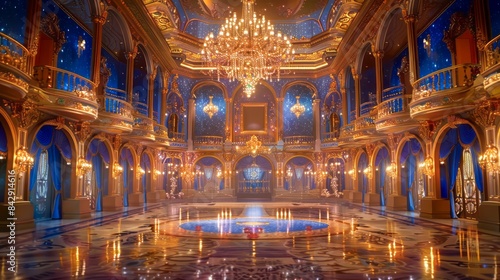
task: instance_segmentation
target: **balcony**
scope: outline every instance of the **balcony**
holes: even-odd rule
[[[51,115],[60,116],[77,121],[92,121],[97,118],[98,110],[98,104],[96,96],[96,87],[93,82],[79,75],[65,70],[50,66],[36,66],[34,70],[33,78],[39,83],[39,87],[43,90],[44,100],[41,100],[39,109],[44,112]]]
[[[0,32],[0,98],[5,98],[9,100],[19,100],[25,97],[28,91],[30,77],[27,68],[27,60],[30,52],[21,44],[12,38],[5,34]]]
[[[337,148],[339,144],[339,132],[325,132],[327,133],[322,133],[321,138],[321,148],[324,149],[333,148]]]
[[[352,146],[354,144],[353,137],[355,133],[355,127],[353,122],[349,123],[349,124],[342,126],[340,130],[339,143],[338,145],[344,147]]]
[[[187,148],[186,137],[185,133],[179,132],[175,132],[169,131],[168,133],[170,140],[170,147],[173,148],[185,149]]]
[[[155,141],[154,121],[145,115],[139,113],[136,111],[132,114],[134,119],[134,123],[132,132],[128,136],[129,138],[134,139],[141,142],[151,142]]]
[[[441,118],[445,115],[455,114],[471,110],[474,106],[473,102],[471,99],[475,91],[473,86],[475,79],[479,73],[480,65],[474,64],[463,64],[446,68],[432,73],[414,82],[413,85],[414,90],[411,103],[409,104],[411,118],[418,120],[436,120]]]
[[[196,136],[194,139],[194,149],[197,150],[203,150],[218,151],[222,150],[223,146],[224,138],[221,136]]]
[[[285,151],[299,151],[314,150],[315,146],[315,140],[313,136],[285,136],[287,137],[283,137],[284,147]]]
[[[385,90],[383,95],[388,97],[377,106],[377,118],[375,122],[377,132],[391,133],[395,133],[409,130],[418,126],[418,122],[412,119],[410,115],[409,103],[411,100],[411,94],[403,95],[403,85],[400,86],[392,87]]]
[[[99,111],[99,118],[92,123],[92,127],[98,130],[113,134],[128,133],[132,132],[134,120],[132,113],[133,108],[130,103],[123,99],[124,91],[116,89],[108,89],[107,87],[105,96],[99,96],[99,102],[100,106]]]
[[[170,146],[170,140],[168,136],[168,132],[166,127],[157,123],[155,123],[154,128],[155,138],[155,142],[156,146],[161,147],[166,147]]]
[[[500,35],[499,35],[486,44],[484,48],[485,54],[486,62],[485,68],[483,73],[481,73],[484,78],[483,84],[485,89],[491,97],[496,98],[500,97]]]

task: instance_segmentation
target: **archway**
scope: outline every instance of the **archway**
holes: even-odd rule
[[[267,158],[260,156],[253,157],[247,156],[240,159],[237,163],[235,168],[235,172],[237,187],[236,192],[237,200],[242,201],[246,200],[253,201],[271,200],[272,196],[273,168],[271,163]]]
[[[62,199],[70,197],[72,184],[71,179],[71,171],[72,147],[68,138],[62,129],[57,129],[51,125],[44,125],[38,131],[31,147],[30,152],[34,157],[34,164],[30,173],[29,192],[30,201],[34,207],[34,220],[62,219]]]
[[[84,175],[83,195],[89,198],[91,209],[95,209],[95,211],[102,211],[102,201],[103,197],[108,195],[110,156],[108,148],[105,143],[98,139],[93,139],[89,145],[86,156],[86,160],[91,162],[92,166],[92,169]]]
[[[123,193],[123,206],[128,208],[129,204],[129,195],[133,193],[134,175],[134,158],[132,153],[130,149],[126,147],[121,149],[120,158],[120,164],[123,169],[122,175]]]
[[[285,165],[285,171],[286,177],[285,184],[285,188],[291,192],[306,193],[310,190],[315,189],[314,166],[313,162],[309,159],[305,157],[294,157],[288,161]]]
[[[415,138],[411,138],[405,142],[401,151],[399,169],[401,181],[401,195],[407,197],[407,210],[410,211],[420,210],[420,202],[422,198],[426,196],[427,193],[425,176],[419,166],[424,160],[424,155],[422,147],[419,141]]]

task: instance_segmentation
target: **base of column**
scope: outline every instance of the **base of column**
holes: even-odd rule
[[[350,190],[344,190],[344,198],[349,201],[355,203],[362,203],[362,193],[358,191]]]
[[[386,202],[386,207],[388,210],[401,211],[406,211],[407,209],[407,197],[399,195],[389,195]]]
[[[147,203],[156,203],[160,201],[166,197],[165,195],[165,191],[163,190],[154,190],[152,191],[147,193]]]
[[[483,201],[479,207],[477,221],[478,219],[478,228],[498,232],[500,232],[500,202],[494,201]]]
[[[16,231],[20,230],[33,229],[35,228],[34,215],[34,209],[32,204],[28,201],[16,201],[14,205],[15,209],[9,209],[9,203],[4,203],[0,205],[0,232],[8,232],[12,230]],[[8,218],[12,218],[10,210],[14,210],[14,215],[15,221],[7,220]],[[15,227],[6,227],[12,223],[11,222],[15,223]]]
[[[365,202],[364,200],[365,205],[372,206],[379,206],[381,205],[380,200],[380,194],[374,193],[367,193],[369,194],[365,194]]]
[[[128,197],[129,206],[143,206],[144,202],[144,194],[140,192],[136,192],[136,193],[129,194]]]
[[[123,197],[120,195],[112,195],[110,196],[104,196],[103,199],[103,210],[106,211],[119,211],[123,209]]]
[[[450,212],[450,204],[449,200],[432,198],[422,198],[420,206],[420,217],[424,218],[437,219],[451,219]]]
[[[84,197],[79,197],[81,198],[67,199],[63,200],[62,205],[63,219],[82,219],[90,217],[92,211],[90,207],[90,202],[88,198]]]

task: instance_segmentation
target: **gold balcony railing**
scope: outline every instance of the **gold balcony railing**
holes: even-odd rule
[[[86,99],[90,101],[96,101],[96,86],[92,81],[72,72],[54,67],[50,66],[36,66],[34,69],[34,78],[38,81],[41,88],[51,88],[64,91],[75,95],[80,98]]]
[[[353,136],[355,130],[355,126],[354,123],[350,123],[350,124],[345,125],[341,127],[340,132],[340,137],[338,138],[344,138]]]
[[[233,144],[243,146],[247,143],[246,142],[250,141],[252,135],[235,135],[232,142]],[[257,135],[258,140],[262,142],[262,144],[268,144],[273,142],[274,140],[272,136],[266,135]]]
[[[179,142],[183,142],[181,143],[185,142],[185,133],[177,132],[169,132],[169,135],[172,140],[172,141]]]
[[[354,125],[355,125],[355,129],[356,131],[361,130],[373,128],[375,128],[375,121],[373,117],[368,115],[363,115],[365,116],[361,116],[356,119]]]
[[[409,107],[408,105],[411,99],[411,95],[401,95],[393,97],[382,102],[377,106],[377,119],[379,120],[390,117],[395,114],[406,112],[409,114]]]
[[[223,139],[225,139],[221,136],[196,136],[194,140],[194,144],[199,145],[222,145],[223,143]]]
[[[133,119],[132,112],[133,109],[130,103],[118,98],[107,96],[103,96],[105,97],[101,97],[104,99],[102,103],[100,103],[104,105],[100,107],[100,110],[105,112],[108,113],[115,114],[127,119],[131,120]]]
[[[490,41],[484,46],[484,49],[486,61],[485,70],[487,71],[488,69],[500,64],[500,35],[498,35]]]
[[[413,93],[412,102],[414,102],[437,95],[444,91],[462,87],[470,87],[479,73],[480,69],[480,65],[476,64],[461,64],[445,68],[434,72],[419,79],[412,84],[414,89]]]
[[[0,32],[0,63],[3,64],[9,65],[16,68],[26,74],[27,74],[27,58],[30,52],[21,44],[11,37],[5,34]]]
[[[284,145],[288,146],[289,145],[309,145],[314,144],[315,140],[313,136],[286,136],[288,137],[283,137]]]
[[[326,133],[322,133],[321,140],[322,138],[322,142],[333,142],[337,141],[337,138],[339,138],[338,132],[324,132]]]

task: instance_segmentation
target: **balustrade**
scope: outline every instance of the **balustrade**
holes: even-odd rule
[[[36,66],[34,69],[34,78],[39,82],[39,86],[43,88],[52,88],[64,91],[75,95],[80,98],[86,99],[90,101],[96,101],[95,85],[92,81],[72,72],[54,67],[50,66]]]
[[[30,52],[21,44],[11,37],[5,34],[0,32],[0,63],[12,66],[23,72],[27,74],[27,58]]]
[[[413,101],[417,101],[421,99],[426,98],[444,91],[460,87],[470,87],[479,73],[480,65],[476,64],[460,64],[437,71],[423,77],[413,83],[414,92],[413,93]]]
[[[211,145],[222,145],[223,143],[223,137],[221,136],[196,136],[194,140],[194,144]]]

